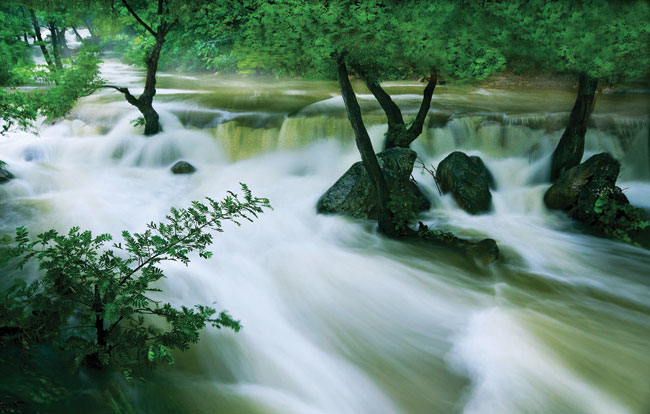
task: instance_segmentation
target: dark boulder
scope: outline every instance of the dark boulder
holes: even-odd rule
[[[570,169],[555,182],[544,195],[544,201],[547,207],[551,209],[566,210],[573,209],[578,205],[580,200],[582,200],[581,204],[585,204],[588,198],[593,201],[592,206],[601,191],[606,188],[614,188],[620,169],[620,163],[607,153],[602,153],[593,156],[583,163]]]
[[[171,168],[172,173],[175,174],[191,174],[195,172],[196,168],[192,165],[189,163],[185,161],[177,161]]]
[[[492,197],[489,189],[495,187],[494,178],[479,157],[475,156],[470,157],[463,153],[458,151],[452,153],[448,156],[439,164],[436,177],[441,190],[445,194],[451,192],[459,207],[471,214],[479,214],[488,212],[491,208],[491,203]]]
[[[6,164],[2,161],[0,161],[0,184],[3,184],[11,180],[11,179],[15,178],[13,174],[6,168]]]
[[[317,206],[318,213],[331,214],[341,214],[364,219],[377,219],[377,196],[369,176],[361,162],[357,162],[350,167],[336,183],[325,192],[318,201]],[[414,213],[430,209],[430,202],[411,179],[413,166],[418,154],[408,148],[389,148],[377,154],[377,158],[386,178],[391,194],[403,194],[402,200],[413,207]]]
[[[585,223],[608,236],[632,243],[649,246],[648,232],[644,226],[647,221],[647,214],[641,209],[632,206],[622,190],[615,184],[620,170],[620,163],[610,155],[606,153],[601,153],[593,156],[583,163],[568,170],[548,189],[544,196],[544,202],[548,208],[566,211],[570,217]]]

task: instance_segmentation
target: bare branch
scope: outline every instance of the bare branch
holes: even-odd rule
[[[99,86],[102,88],[111,88],[116,90],[124,94],[127,101],[131,104],[137,107],[138,105],[138,99],[136,98],[132,95],[127,87],[121,87],[114,85],[110,85],[107,84]]]
[[[414,121],[408,129],[408,134],[409,144],[413,141],[422,133],[424,122],[430,108],[431,101],[437,82],[437,73],[436,69],[433,69],[424,90],[421,105]]]
[[[148,24],[143,21],[131,7],[127,2],[126,0],[121,0],[124,5],[130,13],[138,22],[141,25],[150,33],[155,37],[159,36],[158,35]]]

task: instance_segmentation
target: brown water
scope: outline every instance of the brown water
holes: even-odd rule
[[[504,260],[484,269],[449,251],[399,243],[379,237],[372,223],[315,214],[315,201],[358,157],[335,83],[304,81],[162,74],[156,99],[165,132],[146,139],[128,123],[139,115],[115,92],[105,91],[81,100],[71,119],[41,128],[39,136],[18,132],[0,142],[0,156],[19,177],[2,187],[0,226],[5,230],[22,224],[37,229],[81,226],[118,235],[121,229],[141,230],[147,222],[161,218],[171,205],[180,206],[205,196],[219,197],[243,181],[257,194],[269,197],[275,209],[260,220],[215,236],[213,260],[194,260],[188,268],[170,264],[164,286],[167,300],[187,304],[216,302],[244,323],[241,333],[206,330],[199,344],[178,357],[178,363],[133,388],[117,384],[88,389],[85,396],[58,408],[63,411],[88,410],[88,405],[124,412],[340,413],[646,413],[650,405],[650,252],[593,236],[561,214],[548,211],[542,204],[550,153],[559,139],[574,98],[573,90],[483,89],[467,85],[437,87],[425,130],[413,147],[426,163],[436,164],[453,149],[480,155],[497,180],[493,213],[472,217],[458,209],[451,198],[439,196],[429,175],[413,174],[434,204],[420,219],[465,236],[494,238],[500,245]],[[620,184],[634,203],[650,208],[648,132],[649,97],[641,95],[599,95],[587,138],[587,155],[608,150],[624,165]],[[379,107],[361,86],[355,83],[376,149],[380,147],[386,127]],[[422,84],[397,81],[386,86],[408,115],[417,111]],[[142,73],[108,59],[104,74],[112,82],[137,87],[142,81]],[[179,158],[193,163],[199,170],[192,176],[172,176],[167,168]]]

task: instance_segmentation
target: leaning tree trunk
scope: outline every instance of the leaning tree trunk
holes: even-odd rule
[[[99,45],[99,37],[97,33],[94,29],[91,22],[90,21],[87,16],[82,16],[82,20],[84,24],[88,30],[90,35],[90,42],[95,45]]]
[[[367,87],[375,97],[382,108],[387,118],[388,124],[388,128],[386,134],[385,145],[385,149],[397,146],[396,144],[403,141],[403,138],[406,133],[407,128],[400,109],[385,90],[380,85],[378,81],[374,80],[368,80],[364,73],[358,70],[357,71],[364,79]]]
[[[83,42],[83,38],[79,33],[75,27],[73,25],[72,29],[78,42]]]
[[[57,29],[55,23],[51,22],[50,21],[49,25],[51,41],[52,45],[52,49],[55,63],[57,68],[62,68],[61,51],[61,47],[57,33]]]
[[[45,44],[43,40],[39,25],[38,20],[33,9],[30,9],[29,11],[34,31],[35,36],[44,58],[49,68],[54,69],[53,62]]]
[[[584,154],[585,136],[587,128],[587,123],[595,102],[595,94],[599,79],[590,77],[586,73],[581,73],[579,77],[579,84],[577,97],[569,119],[569,123],[560,140],[552,156],[551,167],[551,181],[554,182],[569,169],[579,164]]]
[[[363,164],[369,176],[377,195],[378,217],[378,223],[380,231],[389,236],[394,236],[398,235],[394,221],[394,217],[388,205],[390,200],[390,191],[385,177],[380,167],[369,136],[362,119],[361,110],[350,82],[347,68],[343,57],[339,56],[337,60],[337,73],[339,85],[344,102],[349,120],[354,132],[356,145],[361,156]]]

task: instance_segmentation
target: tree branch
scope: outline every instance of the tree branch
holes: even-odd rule
[[[139,103],[138,99],[136,98],[132,95],[127,87],[121,87],[113,85],[102,85],[99,87],[104,88],[111,88],[116,90],[124,94],[127,101],[131,104],[137,107]]]
[[[392,99],[390,95],[383,89],[378,81],[370,79],[365,73],[364,71],[357,66],[355,66],[355,70],[362,78],[368,88],[375,97],[387,116],[389,127],[397,127],[403,125],[404,123],[403,117],[401,111],[397,105]]]
[[[417,115],[414,121],[408,129],[407,134],[408,143],[405,143],[407,146],[416,139],[422,132],[424,122],[429,111],[432,97],[437,81],[437,73],[435,69],[433,69],[423,93],[422,101]]]
[[[150,33],[155,37],[159,36],[158,35],[148,24],[143,21],[131,7],[127,2],[126,0],[121,0],[123,4],[127,9],[129,12],[138,22],[141,25]]]

